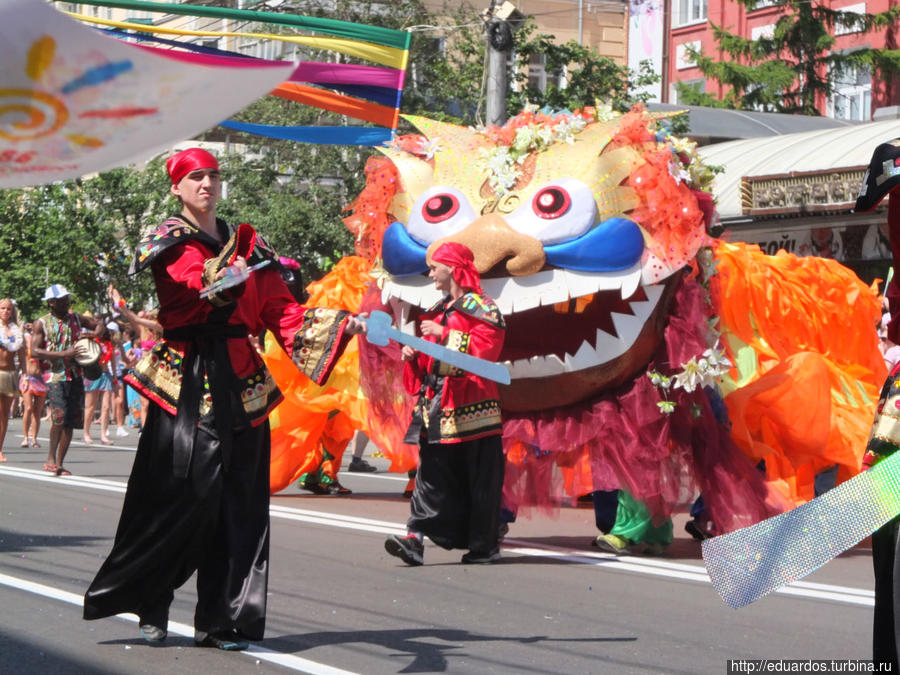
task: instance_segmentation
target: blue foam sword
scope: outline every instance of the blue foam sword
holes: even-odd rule
[[[510,384],[511,378],[508,370],[504,365],[469,355],[417,337],[406,334],[392,326],[391,319],[387,313],[380,311],[373,311],[366,320],[367,326],[366,338],[371,344],[381,346],[387,345],[390,339],[409,346],[442,362],[493,381],[503,384]]]

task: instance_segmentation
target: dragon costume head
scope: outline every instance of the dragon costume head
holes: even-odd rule
[[[382,300],[393,306],[402,324],[409,324],[439,297],[426,273],[430,255],[443,241],[461,242],[473,250],[485,293],[496,301],[509,326],[501,360],[508,364],[513,382],[502,391],[503,409],[521,411],[566,406],[627,381],[644,368],[659,343],[674,280],[702,246],[712,212],[710,196],[692,188],[699,174],[688,144],[677,148],[668,137],[655,132],[656,119],[639,108],[623,116],[587,111],[549,115],[527,110],[502,127],[477,130],[415,117],[408,118],[424,135],[403,138],[382,152],[396,170],[381,241],[369,249],[383,261]],[[367,209],[358,202],[349,223],[366,243],[379,236],[363,227]]]

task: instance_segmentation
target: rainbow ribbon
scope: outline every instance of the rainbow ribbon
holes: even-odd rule
[[[327,37],[317,36],[221,31],[188,30],[110,20],[68,13],[80,21],[109,27],[121,36],[142,41],[149,40],[189,50],[179,51],[139,45],[144,49],[153,50],[173,58],[197,64],[212,55],[253,63],[256,59],[220,50],[200,49],[185,43],[159,38],[156,34],[185,36],[240,37],[283,41],[334,51],[380,64],[376,66],[311,62],[299,63],[291,77],[269,94],[373,124],[378,127],[339,126],[297,127],[266,125],[230,121],[222,125],[239,131],[276,138],[323,144],[379,145],[390,140],[397,127],[411,37],[408,32],[329,19],[246,10],[134,0],[88,0],[84,4],[283,25],[324,33]]]
[[[900,513],[900,452],[896,452],[871,468],[801,506],[748,527],[706,540],[702,544],[702,555],[712,584],[724,601],[733,608],[743,607],[789,583],[802,578],[866,538]]]

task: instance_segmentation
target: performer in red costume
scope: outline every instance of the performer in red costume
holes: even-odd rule
[[[126,381],[152,402],[140,440],[112,550],[85,595],[84,619],[95,619],[125,612],[138,614],[143,638],[156,643],[166,638],[169,606],[177,589],[196,571],[198,599],[194,620],[196,644],[228,650],[246,649],[249,640],[262,640],[265,625],[269,532],[269,414],[282,396],[247,336],[268,328],[304,375],[323,383],[351,335],[365,331],[364,323],[346,311],[306,308],[295,301],[280,276],[278,256],[247,223],[234,228],[215,216],[221,186],[217,159],[196,147],[176,154],[166,162],[174,193],[184,208],[141,241],[130,272],[152,269],[160,305],[158,319],[164,330],[163,338],[138,363]],[[245,277],[249,266],[269,261],[240,284],[200,297],[200,290],[227,276]]]
[[[412,566],[423,564],[423,539],[425,535],[441,547],[470,549],[462,558],[462,563],[492,563],[499,560],[498,535],[504,468],[501,438],[502,431],[498,390],[494,382],[458,369],[404,346],[401,357],[406,363],[404,378],[407,392],[418,396],[405,442],[419,444],[419,462],[406,537],[392,536],[385,541],[386,551]],[[483,294],[471,249],[461,244],[447,241],[435,249],[429,262],[429,276],[446,296],[423,314],[419,329],[425,339],[480,358],[496,361],[502,348],[505,326],[503,318],[493,301]]]

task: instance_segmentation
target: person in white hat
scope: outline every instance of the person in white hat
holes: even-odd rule
[[[43,467],[45,471],[61,476],[72,475],[63,465],[75,428],[83,428],[84,394],[82,372],[75,359],[80,353],[75,344],[81,335],[82,328],[94,329],[96,322],[91,317],[70,313],[70,295],[67,289],[59,284],[53,284],[46,289],[42,299],[47,302],[50,312],[34,322],[32,330],[32,357],[50,362],[47,403],[51,412],[50,440],[47,459]]]

